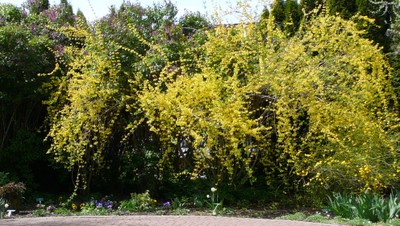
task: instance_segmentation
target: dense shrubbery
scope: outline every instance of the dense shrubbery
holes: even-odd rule
[[[350,193],[371,190],[380,194],[400,186],[397,174],[400,170],[398,146],[398,84],[384,50],[374,44],[386,45],[375,32],[373,22],[362,16],[352,17],[357,11],[368,16],[360,0],[351,10],[328,0],[328,12],[306,1],[275,1],[270,14],[267,9],[259,23],[246,7],[241,9],[248,19],[234,26],[225,26],[195,13],[186,14],[176,22],[176,6],[167,3],[146,8],[129,2],[112,8],[109,15],[93,23],[87,23],[82,16],[76,18],[67,2],[51,8],[47,1],[29,1],[27,10],[7,5],[0,5],[0,48],[2,73],[0,77],[0,171],[7,171],[14,180],[27,182],[28,190],[36,188],[45,190],[43,184],[55,168],[63,166],[72,174],[76,195],[91,191],[121,194],[133,192],[131,199],[123,201],[119,206],[123,211],[146,211],[154,208],[154,198],[169,201],[174,209],[184,209],[184,203],[196,203],[197,207],[206,207],[210,200],[204,200],[210,187],[217,186],[220,200],[232,206],[239,203],[260,204],[282,202],[282,198],[294,204],[321,205],[330,192]],[[384,221],[397,215],[392,211],[398,200],[393,196],[387,201],[371,194],[361,194],[358,198],[336,195],[331,201],[337,212],[359,210],[343,217],[364,217],[374,214],[373,221]],[[75,204],[75,209],[85,213],[106,213],[110,203],[92,201],[82,206]],[[59,180],[65,182],[68,174],[62,172]],[[363,209],[369,202],[375,209]],[[396,50],[395,35],[391,49]],[[13,183],[6,186],[17,188],[19,184]],[[219,201],[210,205],[217,210]],[[347,200],[349,204],[341,205],[341,200]],[[342,17],[328,14],[342,13]],[[398,26],[391,26],[394,34]],[[28,59],[37,59],[41,64]]]
[[[156,205],[157,201],[151,198],[148,190],[144,193],[139,194],[133,193],[131,195],[131,199],[122,201],[120,204],[119,209],[123,211],[148,211],[154,209]]]

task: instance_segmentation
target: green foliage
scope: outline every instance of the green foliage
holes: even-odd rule
[[[136,194],[137,193],[132,193],[131,195],[131,199],[122,201],[119,207],[120,210],[125,211],[129,211],[133,212],[138,211],[153,211],[156,203],[156,200],[152,199],[150,196],[149,191],[145,191],[147,192]]]
[[[62,38],[52,31],[51,27],[56,26],[56,22],[51,20],[54,12],[47,1],[30,1],[22,7],[18,7],[7,4],[0,4],[0,69],[1,73],[0,80],[0,170],[9,172],[13,180],[25,182],[30,190],[39,188],[39,183],[48,179],[47,170],[53,171],[50,165],[52,161],[45,153],[46,145],[43,141],[44,137],[42,125],[45,119],[46,111],[42,101],[47,98],[42,86],[49,78],[37,74],[52,72],[55,62],[55,58],[51,50],[57,43],[57,48],[62,48]],[[45,187],[53,187],[46,183]],[[25,5],[31,11],[26,11]]]
[[[333,194],[333,198],[329,197],[330,202],[329,203],[329,208],[330,208],[338,215],[346,218],[350,218],[351,217],[353,212],[352,210],[351,203],[352,199],[339,193],[335,193],[337,194]]]
[[[2,186],[8,183],[9,181],[10,183],[9,173],[7,172],[0,172],[0,186]]]
[[[102,32],[105,40],[113,40],[124,46],[124,47],[133,49],[137,51],[137,53],[144,54],[148,48],[138,39],[137,34],[140,34],[146,41],[163,42],[164,35],[170,35],[173,27],[174,19],[177,13],[176,7],[171,3],[166,2],[165,4],[155,4],[151,7],[146,8],[137,3],[124,2],[119,9],[112,8],[110,14],[103,18],[98,22],[98,26],[102,28]],[[125,62],[129,65],[131,65],[139,59],[131,58],[132,62]],[[133,34],[131,27],[132,27],[138,32]]]
[[[351,225],[358,226],[375,225],[372,222],[366,219],[357,218],[353,219],[343,218],[339,216],[337,217],[335,217],[331,222],[339,224]]]
[[[75,22],[75,16],[73,12],[72,5],[65,0],[61,0],[60,4],[58,5],[53,6],[44,12],[43,12],[48,18],[52,23],[56,23],[59,26],[65,26],[69,25],[73,26]]]
[[[178,197],[172,200],[171,208],[173,209],[184,208],[187,204],[188,206],[189,200],[187,197],[182,197],[180,198]]]
[[[305,214],[301,212],[298,212],[293,214],[287,215],[285,215],[277,218],[277,219],[284,220],[285,220],[302,221],[306,219],[306,215]]]
[[[5,199],[2,197],[0,197],[0,213],[2,213],[3,215],[6,210],[6,203],[7,205],[6,199]]]
[[[339,0],[327,0],[326,2],[326,6],[329,10],[332,15],[338,14],[347,19],[351,18],[357,11],[357,8],[356,1],[352,0],[353,1]]]
[[[300,3],[301,9],[306,13],[308,13],[317,7],[317,6],[321,4],[323,2],[320,0],[301,0]]]
[[[386,222],[397,217],[400,212],[400,203],[398,199],[397,195],[391,194],[388,198],[384,198],[377,194],[372,193],[368,192],[363,193],[358,195],[345,195],[338,193],[333,194],[333,196],[329,198],[329,207],[339,216],[352,219],[357,218],[365,219],[369,220],[373,222]]]
[[[391,43],[391,47],[390,52],[391,50],[392,55],[397,56],[400,54],[400,20],[398,17],[391,25],[390,31]]]
[[[178,197],[174,199],[173,198],[171,205],[172,213],[178,215],[185,215],[189,213],[191,211],[187,208],[189,208],[191,204],[191,200],[189,198],[185,197],[178,198]]]
[[[209,27],[210,27],[210,22],[205,19],[205,17],[198,12],[195,13],[191,12],[187,13],[180,18],[178,24],[182,27],[183,31],[182,31],[185,36],[192,36],[198,32],[198,31],[203,30]]]
[[[274,1],[271,7],[271,15],[274,16],[276,24],[281,28],[283,28],[285,19],[286,19],[285,8],[285,0],[274,0]]]
[[[32,211],[32,214],[36,216],[41,217],[46,216],[48,214],[46,210],[44,209],[36,209]]]
[[[1,5],[0,3],[0,24],[3,25],[9,23],[17,23],[21,22],[22,18],[23,18],[21,9],[11,4],[6,4],[2,3]]]
[[[310,222],[328,223],[329,223],[329,222],[326,216],[324,216],[320,214],[315,214],[313,215],[307,216],[305,219],[305,221]]]
[[[400,219],[392,219],[390,220],[383,225],[399,226],[400,224]]]
[[[86,23],[87,23],[86,18],[84,15],[84,14],[79,8],[77,12],[77,17],[78,17]]]
[[[72,213],[70,209],[63,207],[58,207],[60,208],[56,208],[54,211],[55,214],[63,216],[68,216],[72,215]]]
[[[85,215],[106,215],[112,212],[112,208],[108,208],[105,206],[96,206],[96,204],[95,203],[91,201],[91,202],[85,204],[80,206],[80,214]]]
[[[285,13],[284,30],[290,35],[294,35],[298,29],[300,25],[302,14],[300,7],[300,6],[297,1],[298,0],[286,0],[285,5]]]
[[[23,129],[18,129],[16,132],[15,137],[9,140],[9,142],[5,148],[0,152],[0,156],[1,169],[7,170],[11,171],[10,176],[13,180],[24,181],[31,188],[37,188],[38,184],[38,178],[44,175],[35,175],[33,171],[39,167],[48,167],[39,164],[48,164],[51,162],[46,160],[46,156],[44,150],[43,139],[37,132]]]
[[[172,214],[177,215],[188,215],[190,213],[190,209],[184,208],[177,208],[172,210]]]
[[[295,0],[278,0],[274,1],[271,7],[271,16],[273,16],[275,20],[276,25],[283,30],[284,30],[287,35],[291,36],[295,34],[299,27],[303,16],[301,5]],[[269,14],[269,10],[264,8],[264,12],[261,18],[268,18]]]

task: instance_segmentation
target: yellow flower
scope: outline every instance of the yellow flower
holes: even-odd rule
[[[77,210],[78,207],[77,206],[74,202],[71,206],[73,208],[71,209],[75,211],[76,210]]]

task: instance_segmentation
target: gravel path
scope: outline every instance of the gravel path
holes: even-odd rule
[[[4,219],[0,220],[0,226],[11,226],[262,226],[266,225],[271,226],[320,226],[335,225],[333,224],[328,224],[294,221],[247,218],[227,217],[211,216],[163,216],[141,215],[136,215],[134,216],[78,216],[56,217],[44,217],[22,218],[18,218]]]

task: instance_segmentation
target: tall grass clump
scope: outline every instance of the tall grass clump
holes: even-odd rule
[[[384,197],[378,194],[372,193],[367,191],[363,193],[355,195],[350,195],[335,193],[329,198],[329,202],[328,207],[337,215],[346,218],[353,219],[357,218],[366,219],[372,222],[386,222],[390,220],[398,217],[400,212],[400,202],[397,195],[392,193],[389,197]]]

